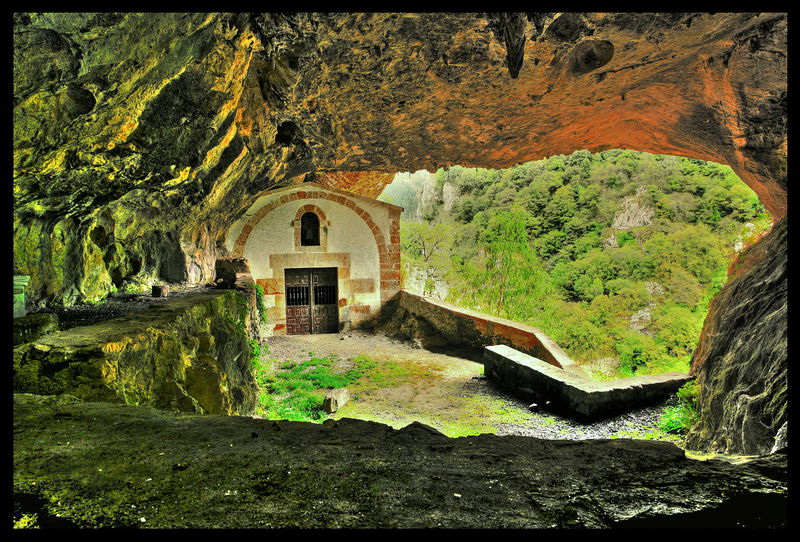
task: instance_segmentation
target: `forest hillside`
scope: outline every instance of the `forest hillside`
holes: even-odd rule
[[[753,191],[726,166],[699,160],[616,149],[595,153],[579,151],[498,170],[454,166],[434,172],[399,173],[378,199],[405,207],[401,225],[404,288],[462,306],[533,325],[548,334],[594,377],[600,379],[672,371],[687,371],[711,299],[726,281],[728,267],[735,255],[770,229],[772,220]]]

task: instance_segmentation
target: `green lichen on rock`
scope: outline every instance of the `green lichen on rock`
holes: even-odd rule
[[[121,402],[134,405],[151,405],[168,410],[205,413],[250,414],[255,406],[255,383],[250,369],[251,347],[246,330],[233,319],[241,317],[240,295],[234,291],[217,291],[176,298],[142,313],[133,314],[98,324],[70,329],[18,347],[14,353],[14,390],[44,394],[68,393],[86,400]]]

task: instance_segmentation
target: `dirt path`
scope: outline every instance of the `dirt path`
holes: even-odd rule
[[[271,337],[268,341],[269,351],[263,356],[272,360],[273,368],[288,360],[301,361],[309,358],[310,354],[340,357],[337,367],[344,371],[353,366],[348,360],[356,356],[366,356],[385,367],[386,378],[376,381],[359,381],[350,386],[351,400],[331,417],[335,419],[350,418],[381,422],[398,429],[416,421],[435,428],[450,437],[456,437],[490,433],[501,435],[519,435],[550,439],[629,438],[663,439],[677,441],[677,437],[666,436],[655,428],[662,411],[660,406],[648,407],[590,424],[584,424],[547,412],[536,413],[529,410],[527,403],[509,396],[498,389],[484,375],[481,363],[460,357],[427,351],[412,344],[365,332],[354,331],[336,334]]]

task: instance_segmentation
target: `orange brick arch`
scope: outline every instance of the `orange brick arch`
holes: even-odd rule
[[[300,220],[303,214],[307,212],[313,212],[318,216],[320,220],[320,224],[326,223],[327,219],[325,213],[317,205],[307,204],[299,208],[295,216],[295,220]]]
[[[361,218],[369,228],[376,242],[378,252],[380,269],[380,289],[381,301],[387,301],[400,290],[399,216],[390,220],[390,244],[387,246],[381,229],[373,220],[369,213],[352,200],[341,195],[318,190],[299,190],[279,197],[260,208],[247,222],[234,243],[232,257],[243,257],[244,248],[251,232],[264,217],[279,206],[298,200],[322,199],[334,202],[349,208]],[[301,216],[304,209],[313,207],[321,219],[325,220],[325,214],[317,207],[310,204],[300,208],[298,216]]]

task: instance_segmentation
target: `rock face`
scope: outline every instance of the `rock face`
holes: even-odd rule
[[[101,300],[112,289],[140,291],[156,282],[201,284],[213,279],[215,259],[227,256],[223,243],[228,226],[266,189],[307,179],[375,197],[396,171],[434,170],[441,165],[500,167],[578,149],[596,151],[617,147],[700,158],[730,164],[778,219],[786,213],[787,159],[787,15],[783,13],[542,13],[508,14],[456,13],[233,14],[205,13],[16,13],[14,21],[14,272],[32,276],[25,295],[32,306]],[[778,356],[781,369],[773,378],[785,378],[785,352]],[[759,315],[747,326],[763,330]],[[731,293],[724,303],[736,305],[739,298]],[[730,361],[747,365],[747,355]],[[765,376],[752,374],[761,387]]]
[[[787,455],[782,453],[739,464],[717,460],[697,461],[670,443],[639,440],[564,441],[490,435],[451,439],[417,422],[397,431],[383,424],[347,419],[317,424],[222,416],[202,416],[167,413],[150,408],[102,403],[84,403],[68,396],[14,395],[14,499],[19,513],[36,513],[43,527],[60,519],[62,525],[85,527],[209,528],[367,528],[488,528],[645,527],[784,527],[787,522]]]
[[[255,408],[256,387],[250,367],[250,345],[241,320],[248,309],[245,301],[234,291],[220,291],[175,299],[146,311],[96,324],[49,335],[16,348],[14,352],[14,390],[20,392],[51,394],[67,393],[86,400],[123,402],[136,405],[150,405],[166,410],[218,414],[251,414]]]
[[[700,406],[703,416],[687,437],[687,445],[694,448],[750,454],[766,454],[785,445],[788,410],[787,347],[788,332],[787,289],[786,221],[782,220],[753,250],[764,251],[765,255],[751,255],[750,267],[734,281],[727,284],[713,300],[702,332],[701,343],[694,355],[692,369],[701,383]]]

